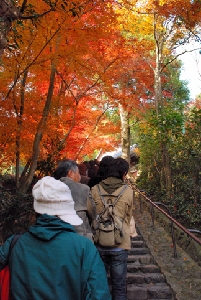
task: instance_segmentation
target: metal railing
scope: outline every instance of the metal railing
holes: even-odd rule
[[[201,231],[196,229],[187,229],[188,231],[193,233],[201,235]]]
[[[168,218],[171,222],[171,233],[173,246],[174,252],[174,258],[177,258],[176,243],[174,228],[174,224],[176,225],[184,232],[200,245],[201,245],[201,239],[200,239],[196,236],[193,233],[201,235],[201,231],[200,231],[196,229],[187,229],[173,218],[170,210],[166,205],[160,202],[153,202],[145,193],[147,192],[138,189],[128,178],[127,182],[131,187],[134,190],[139,193],[140,197],[140,213],[142,214],[142,197],[151,204],[151,211],[152,223],[154,227],[154,207]],[[162,209],[158,206],[161,206],[167,210],[169,212],[168,213],[163,209]]]

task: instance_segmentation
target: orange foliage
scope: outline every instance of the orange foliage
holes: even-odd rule
[[[108,147],[108,138],[101,138],[105,136],[106,126],[108,136],[118,132],[119,125],[112,124],[104,115],[92,133],[92,129],[98,117],[102,114],[104,105],[102,98],[101,74],[105,72],[105,68],[111,62],[103,59],[105,49],[101,49],[102,40],[110,38],[110,30],[105,28],[106,14],[111,23],[114,16],[110,7],[106,7],[102,1],[97,1],[97,5],[90,1],[85,6],[79,17],[72,17],[60,8],[44,16],[36,26],[32,26],[30,20],[25,21],[23,26],[18,28],[18,34],[20,38],[20,49],[11,53],[6,52],[3,58],[3,66],[1,72],[3,79],[1,93],[1,117],[3,121],[1,125],[1,146],[3,160],[14,161],[16,137],[19,130],[17,123],[21,118],[22,124],[20,131],[20,146],[21,160],[25,163],[31,155],[33,141],[38,123],[41,117],[49,86],[50,66],[53,62],[56,67],[57,74],[54,84],[54,92],[48,120],[43,137],[40,155],[40,159],[44,159],[50,153],[60,154],[75,157],[83,140],[90,134],[90,138],[84,149],[85,153],[91,152],[98,148]],[[28,73],[25,88],[25,101],[22,105],[22,80],[26,69]],[[45,3],[41,0],[42,6],[38,5],[38,1],[30,1],[32,5],[37,6],[37,12],[41,13],[47,10]],[[15,43],[15,35],[10,34],[9,43]],[[23,113],[20,115],[20,110],[23,105]],[[111,138],[115,141],[115,135]],[[99,132],[96,131],[99,125]],[[61,150],[56,149],[60,146]],[[65,142],[61,145],[63,139]]]
[[[86,154],[91,153],[96,149],[103,149],[108,150],[120,142],[120,122],[112,122],[104,111],[106,107],[113,109],[117,107],[119,102],[132,114],[136,115],[153,105],[148,101],[154,97],[153,53],[154,49],[153,32],[151,28],[153,15],[148,15],[155,9],[161,16],[168,17],[173,14],[182,18],[188,26],[192,26],[200,17],[200,8],[191,1],[175,1],[171,0],[157,1],[105,1],[100,0],[83,2],[76,0],[72,2],[59,0],[54,8],[37,20],[23,20],[22,24],[17,20],[9,37],[9,45],[18,47],[4,53],[0,71],[1,103],[0,118],[1,116],[0,133],[1,157],[10,163],[14,161],[17,134],[20,134],[20,149],[21,159],[25,164],[32,154],[32,146],[35,134],[44,108],[49,86],[51,65],[55,65],[56,71],[53,94],[49,114],[40,148],[40,159],[44,159],[51,154],[55,157],[64,156],[81,159]],[[29,7],[39,14],[47,12],[50,8],[46,2],[41,0],[28,0]],[[28,72],[24,89],[22,83],[25,72]],[[123,10],[124,6],[132,4],[132,10]],[[145,16],[139,13],[149,13]],[[23,4],[22,0],[18,4]],[[23,90],[25,99],[23,100]]]

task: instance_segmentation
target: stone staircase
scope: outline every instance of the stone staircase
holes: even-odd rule
[[[129,252],[127,270],[127,296],[128,300],[176,300],[174,295],[175,293],[167,282],[165,277],[160,268],[155,261],[141,234],[137,228],[138,236],[132,238],[132,247]]]

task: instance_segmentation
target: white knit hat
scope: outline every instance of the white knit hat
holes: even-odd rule
[[[49,176],[45,176],[36,183],[33,187],[32,193],[34,198],[34,210],[38,213],[43,214],[56,215],[64,221],[73,225],[79,225],[83,223],[82,219],[77,215],[74,209],[74,202],[72,197],[71,192],[68,186],[59,180],[54,179],[54,178]]]

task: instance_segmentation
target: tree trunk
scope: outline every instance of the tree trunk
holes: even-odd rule
[[[45,105],[43,111],[42,117],[38,125],[37,130],[33,144],[32,157],[30,167],[27,176],[26,176],[24,181],[20,183],[19,190],[22,193],[26,193],[32,181],[35,171],[37,167],[37,162],[39,154],[40,147],[40,143],[42,139],[45,128],[46,125],[49,112],[54,88],[55,75],[56,71],[54,64],[53,64],[51,68],[50,81],[47,97]]]
[[[31,163],[31,157],[27,162],[24,168],[22,173],[21,174],[20,179],[19,177],[19,182],[23,182],[25,180],[26,176],[27,173]]]
[[[162,163],[164,172],[165,180],[166,192],[168,196],[170,196],[172,192],[172,176],[171,161],[166,144],[163,144],[162,142],[161,146],[162,158]]]
[[[162,54],[164,45],[164,41],[163,36],[161,32],[157,30],[157,26],[158,16],[156,13],[154,16],[154,36],[156,44],[156,48],[155,52],[156,58],[155,57],[156,65],[154,71],[154,79],[155,101],[156,114],[162,121],[162,117],[164,112],[164,106],[162,94],[162,85],[161,81],[162,71]],[[163,172],[165,179],[165,183],[166,191],[167,195],[170,195],[172,190],[172,180],[171,161],[167,147],[167,143],[163,142],[161,142],[161,148],[162,166]],[[163,182],[161,182],[161,186],[163,186]],[[164,176],[161,176],[161,181],[163,177]]]
[[[25,98],[25,88],[28,71],[25,71],[22,81],[21,92],[21,100],[19,112],[16,111],[17,117],[17,125],[16,144],[16,186],[17,190],[19,186],[19,177],[20,159],[20,151],[21,133],[23,121],[24,106]]]
[[[129,119],[128,112],[125,110],[121,104],[119,104],[119,108],[121,123],[121,131],[122,149],[122,158],[123,158],[129,162],[130,165],[130,136]]]
[[[7,43],[7,34],[11,27],[12,21],[13,21],[19,18],[20,12],[20,8],[15,7],[12,0],[1,0],[0,3],[0,20],[1,18],[0,25],[0,60],[3,53],[4,49],[6,49]]]
[[[96,158],[99,162],[101,159],[101,157],[103,152],[101,148],[99,152],[99,153]]]
[[[155,100],[155,104],[156,112],[157,116],[163,113],[164,106],[163,101],[162,95],[161,76],[161,65],[163,46],[164,46],[163,37],[162,37],[160,32],[158,32],[157,27],[157,22],[158,16],[156,13],[154,16],[154,36],[156,45],[155,52],[155,59],[156,65],[154,71],[154,80]]]

